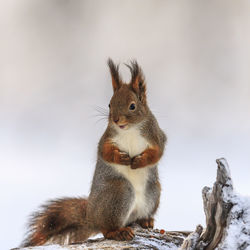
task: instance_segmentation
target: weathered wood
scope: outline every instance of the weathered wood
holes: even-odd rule
[[[206,248],[208,250],[215,249],[221,241],[226,225],[226,220],[228,217],[229,212],[233,204],[229,200],[225,200],[226,192],[231,194],[233,190],[233,187],[230,174],[229,168],[227,163],[225,159],[219,159],[216,161],[218,165],[217,174],[217,179],[213,186],[213,190],[209,189],[210,188],[205,187],[202,192],[203,197],[204,209],[206,217],[207,226],[206,231],[202,234],[201,238],[201,242],[208,244]],[[203,245],[202,243],[199,244]]]
[[[250,206],[245,205],[245,209],[243,204],[250,204],[250,199],[246,197],[242,197],[234,193],[233,186],[227,161],[223,158],[216,160],[218,165],[216,182],[214,184],[213,189],[204,186],[202,193],[204,206],[204,210],[206,217],[206,228],[202,234],[200,228],[197,227],[196,231],[186,238],[181,247],[182,250],[211,250],[216,248],[221,249],[235,250],[242,249],[246,249],[246,247],[250,245]],[[241,221],[241,229],[237,236],[234,235],[235,230]]]
[[[134,225],[133,228],[135,232],[136,236],[132,241],[122,241],[106,240],[102,237],[97,239],[88,240],[82,244],[65,245],[61,246],[57,245],[52,245],[40,247],[32,247],[22,248],[22,250],[40,250],[44,249],[51,250],[72,250],[95,249],[139,249],[177,249],[180,247],[184,240],[191,232],[176,232],[178,231],[167,232],[164,230],[152,229],[146,230],[148,229],[142,229],[139,225]]]
[[[197,226],[195,231],[189,235],[187,237],[184,241],[181,247],[179,248],[182,249],[186,249],[190,250],[195,248],[200,238],[200,236],[203,230],[203,227],[200,225]]]

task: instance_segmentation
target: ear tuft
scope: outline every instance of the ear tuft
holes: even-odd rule
[[[121,84],[121,79],[119,73],[119,65],[115,65],[112,59],[110,58],[109,57],[107,64],[108,62],[108,64],[110,71],[112,79],[112,84],[114,92],[118,89],[120,88]]]
[[[130,62],[130,64],[131,65],[125,64],[130,70],[131,74],[131,78],[130,85],[133,90],[137,95],[140,101],[141,101],[144,103],[146,103],[146,87],[145,78],[141,69],[136,60],[134,60]]]

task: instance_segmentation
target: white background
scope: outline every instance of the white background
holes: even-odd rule
[[[201,190],[204,185],[212,186],[216,175],[216,157],[226,157],[230,165],[235,187],[242,194],[250,195],[250,32],[250,2],[241,0],[180,1],[138,0],[117,1],[41,0],[9,0],[0,2],[0,196],[0,236],[1,248],[6,249],[18,246],[23,239],[28,216],[48,199],[65,196],[88,195],[95,164],[97,143],[106,126],[106,120],[98,121],[96,106],[107,108],[112,94],[111,81],[106,63],[108,56],[121,63],[121,72],[125,80],[129,81],[129,71],[122,64],[136,58],[144,71],[148,86],[148,101],[162,128],[167,134],[169,139],[165,154],[159,166],[162,189],[161,205],[156,218],[156,227],[168,230],[194,230],[198,223],[205,224],[201,194]]]

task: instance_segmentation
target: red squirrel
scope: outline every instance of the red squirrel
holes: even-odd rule
[[[128,67],[131,73],[131,83],[123,83],[119,73],[119,67],[109,58],[108,63],[112,79],[113,93],[109,106],[108,125],[98,144],[97,160],[90,193],[88,198],[64,198],[50,201],[42,207],[40,211],[33,214],[30,222],[28,234],[22,246],[34,246],[52,243],[63,244],[79,243],[98,233],[102,233],[106,239],[123,240],[132,240],[135,235],[130,225],[136,223],[145,228],[154,228],[154,215],[159,205],[161,189],[158,174],[157,165],[163,154],[167,138],[160,128],[156,119],[150,110],[147,103],[145,78],[141,69],[136,61],[132,61]]]

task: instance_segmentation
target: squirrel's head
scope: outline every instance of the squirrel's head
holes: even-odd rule
[[[126,129],[134,125],[139,123],[144,120],[147,115],[149,111],[147,104],[146,97],[146,85],[144,76],[142,71],[136,61],[131,61],[130,65],[125,65],[130,69],[131,75],[131,79],[130,83],[124,83],[121,78],[119,74],[119,66],[114,64],[114,63],[110,58],[108,61],[108,65],[111,73],[113,90],[114,92],[109,105],[110,110],[109,113],[109,122],[110,122],[121,129]]]

